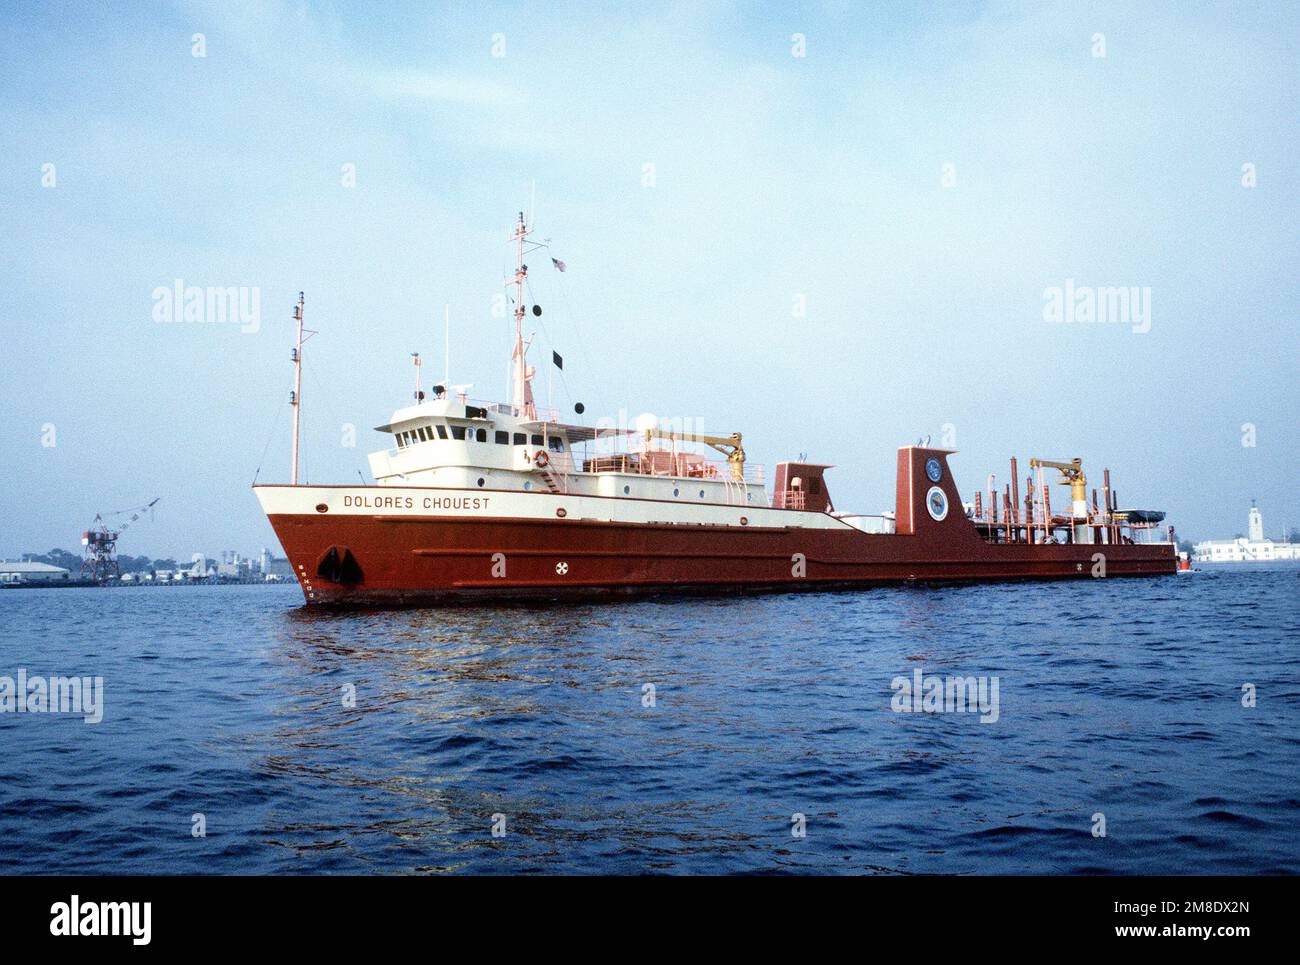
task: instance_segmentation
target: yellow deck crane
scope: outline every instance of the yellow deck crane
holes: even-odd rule
[[[741,433],[737,432],[725,437],[667,431],[654,428],[641,430],[647,444],[654,438],[670,440],[697,442],[708,446],[726,456],[732,477],[735,481],[743,481],[746,455],[743,449]]]
[[[1061,484],[1070,486],[1072,494],[1072,516],[1075,520],[1074,531],[1074,542],[1086,542],[1088,513],[1087,500],[1087,479],[1083,471],[1080,457],[1068,462],[1052,461],[1033,458],[1029,461],[1031,468],[1054,468],[1061,473],[1062,478],[1057,481]]]

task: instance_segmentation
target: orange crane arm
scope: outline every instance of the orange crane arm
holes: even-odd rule
[[[727,457],[733,479],[740,481],[744,479],[744,465],[746,457],[742,444],[742,435],[738,431],[726,437],[687,433],[672,432],[651,428],[642,431],[648,443],[653,438],[696,442],[709,446]]]
[[[1082,500],[1086,502],[1086,495],[1087,479],[1082,469],[1081,458],[1075,458],[1070,463],[1032,458],[1029,463],[1032,468],[1044,467],[1057,469],[1063,476],[1059,481],[1062,485],[1069,485],[1072,489],[1072,498],[1077,501]]]

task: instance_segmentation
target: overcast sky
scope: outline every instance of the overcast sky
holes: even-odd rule
[[[1124,505],[1166,509],[1184,537],[1213,538],[1243,532],[1250,499],[1258,498],[1270,536],[1300,521],[1296,482],[1298,419],[1297,76],[1300,6],[1020,3],[630,4],[433,5],[257,4],[9,4],[0,9],[0,257],[3,390],[0,556],[73,548],[94,514],[163,499],[122,541],[122,553],[175,556],[278,546],[248,486],[288,477],[291,305],[302,288],[315,337],[307,352],[304,448],[309,481],[351,483],[386,439],[373,432],[410,393],[410,351],[422,351],[442,374],[444,304],[452,313],[452,378],[483,399],[504,397],[511,324],[491,311],[512,260],[505,239],[536,182],[536,225],[568,272],[533,259],[533,294],[545,310],[534,353],[543,398],[551,348],[566,358],[555,404],[586,403],[588,419],[646,412],[699,420],[707,432],[743,431],[751,460],[768,464],[803,453],[827,463],[838,509],[875,513],[893,506],[896,447],[924,436],[953,443],[958,484],[968,498],[991,471],[1007,482],[1007,457],[1081,458],[1096,483],[1108,465]],[[254,323],[157,321],[158,290],[176,281],[256,292],[260,314]],[[1048,319],[1052,290],[1070,287],[1149,289],[1149,314],[1103,323]]]

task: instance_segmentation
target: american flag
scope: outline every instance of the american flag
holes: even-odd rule
[[[551,259],[554,266],[561,272],[566,272],[567,266],[565,262],[552,257]]]

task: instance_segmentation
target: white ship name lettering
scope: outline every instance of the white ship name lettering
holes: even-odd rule
[[[415,500],[408,496],[373,496],[345,495],[343,499],[344,508],[373,509],[415,509]],[[423,497],[422,504],[424,509],[461,510],[487,510],[490,497],[475,497]]]

